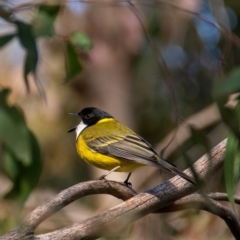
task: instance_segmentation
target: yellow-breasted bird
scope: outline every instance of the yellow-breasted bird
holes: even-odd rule
[[[122,172],[130,172],[125,182],[127,184],[132,171],[139,167],[148,165],[169,171],[180,176],[190,182],[195,184],[192,178],[187,175],[177,168],[177,167],[161,158],[160,157],[149,143],[126,126],[118,121],[108,113],[93,107],[88,107],[77,113],[70,113],[80,117],[81,121],[79,125],[69,130],[68,132],[76,131],[76,148],[80,157],[88,163],[100,168],[108,171],[107,173],[100,177],[102,179],[113,171]]]

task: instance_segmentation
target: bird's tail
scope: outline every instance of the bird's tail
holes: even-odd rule
[[[187,175],[176,167],[175,165],[167,161],[160,158],[159,157],[158,162],[160,166],[158,167],[160,167],[175,174],[180,176],[191,183],[195,185],[196,185],[196,183],[191,177]]]

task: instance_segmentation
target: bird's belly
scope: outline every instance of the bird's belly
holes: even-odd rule
[[[82,139],[80,136],[76,143],[77,152],[82,159],[88,163],[97,167],[105,170],[109,170],[109,171],[118,166],[121,166],[115,171],[120,172],[131,172],[135,170],[137,168],[143,166],[143,165],[132,161],[120,158],[118,158],[102,154],[92,150],[88,147]]]

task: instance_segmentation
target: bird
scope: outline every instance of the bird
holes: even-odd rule
[[[129,173],[124,183],[128,185],[130,176],[133,171],[140,167],[147,166],[151,166],[171,172],[183,178],[194,185],[195,181],[189,176],[180,170],[173,164],[168,161],[161,158],[153,148],[151,144],[132,130],[120,122],[108,113],[98,108],[92,107],[87,107],[78,112],[71,112],[70,114],[80,117],[81,119],[80,123],[76,126],[67,132],[76,132],[76,149],[78,154],[84,161],[101,169],[107,170],[107,172],[98,179],[103,179],[111,173],[114,172],[127,172]]]

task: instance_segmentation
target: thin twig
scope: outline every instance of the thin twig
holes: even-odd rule
[[[226,195],[222,193],[213,193],[208,195],[210,199],[206,200],[202,195],[198,194],[192,194],[183,198],[179,200],[178,200],[172,204],[156,211],[156,213],[170,212],[173,211],[173,212],[192,208],[207,211],[222,218],[228,226],[232,233],[235,238],[235,239],[239,239],[240,233],[240,220],[238,216],[229,208],[225,206],[224,206],[215,200],[213,200],[213,198],[217,199],[226,200]],[[239,197],[235,197],[235,201],[239,202]]]

